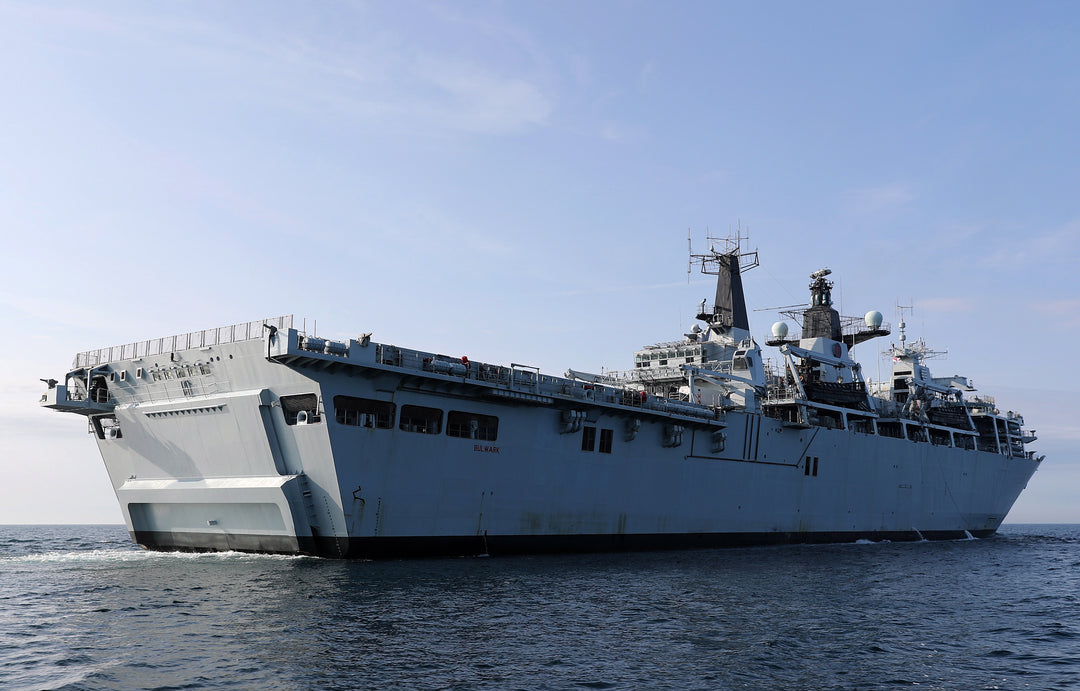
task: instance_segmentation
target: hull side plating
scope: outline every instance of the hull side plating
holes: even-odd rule
[[[843,430],[793,427],[758,413],[730,412],[725,417],[723,450],[711,445],[715,427],[690,425],[678,446],[664,446],[667,417],[618,407],[592,408],[584,402],[494,401],[484,390],[444,376],[427,383],[388,368],[332,371],[302,360],[287,364],[265,359],[261,341],[229,346],[236,371],[228,379],[259,381],[262,387],[176,401],[131,401],[114,409],[122,436],[97,440],[135,542],[153,549],[232,550],[365,557],[683,548],[732,545],[952,538],[993,534],[1037,466],[1034,460]],[[498,437],[491,442],[404,430],[343,424],[335,418],[332,402],[340,396],[439,410],[445,415],[455,409],[498,418]],[[611,431],[611,450],[582,450],[584,430],[566,433],[560,425],[567,405],[586,410],[586,426]],[[322,406],[307,424],[289,424],[280,398],[314,393]],[[633,439],[625,432],[637,420]]]

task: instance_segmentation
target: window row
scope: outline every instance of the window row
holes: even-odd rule
[[[635,354],[635,368],[657,366],[667,366],[670,360],[675,363],[693,363],[699,361],[702,353],[700,344],[699,345],[681,346],[671,349],[660,349],[643,351]]]
[[[396,403],[341,395],[334,397],[335,420],[343,425],[383,429],[392,429],[397,416],[398,428],[403,431],[427,434],[441,434],[443,430],[443,413],[442,409],[413,405],[402,405],[398,417]],[[496,441],[498,431],[498,418],[494,416],[451,410],[446,415],[445,432],[447,436],[485,441]]]
[[[642,351],[635,354],[635,361],[639,361],[656,360],[660,359],[664,360],[687,357],[696,357],[701,355],[701,345],[694,345],[687,347],[677,347],[673,349],[663,350],[664,349]]]
[[[444,413],[441,409],[408,404],[398,407],[394,402],[339,395],[333,399],[335,421],[341,425],[381,429],[392,429],[396,420],[398,429],[408,432],[437,435],[443,433]],[[451,410],[445,414],[445,432],[446,436],[483,441],[497,441],[499,417],[463,411]],[[318,411],[318,400],[315,394],[280,396],[282,410],[287,424],[313,424],[321,421]],[[612,454],[614,429],[583,426],[581,450]]]
[[[652,363],[649,361],[640,361],[635,363],[635,367],[640,368],[652,367]],[[695,362],[695,357],[685,357],[683,361],[687,364],[691,364]],[[658,366],[665,366],[669,364],[668,359],[660,359],[657,363]]]
[[[151,378],[155,381],[182,379],[202,375],[208,375],[212,372],[210,368],[207,364],[197,363],[199,364],[152,370],[150,372]]]

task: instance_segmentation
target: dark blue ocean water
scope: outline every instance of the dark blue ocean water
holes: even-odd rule
[[[0,526],[0,688],[5,689],[882,689],[1080,689],[1080,526],[1007,526],[993,539],[931,543],[886,543],[727,549],[689,552],[358,562],[232,554],[150,554],[131,545],[121,526]]]

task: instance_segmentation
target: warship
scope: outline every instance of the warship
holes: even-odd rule
[[[901,312],[898,343],[888,347],[889,379],[869,382],[851,352],[859,343],[892,334],[879,312],[845,318],[834,308],[828,268],[811,273],[809,305],[781,312],[800,328],[796,334],[785,321],[774,323],[764,351],[750,331],[741,273],[758,265],[758,256],[737,238],[714,240],[690,262],[716,278],[715,301],[699,305],[696,325],[681,339],[640,348],[627,371],[593,374],[572,370],[556,377],[524,364],[494,364],[372,341],[370,332],[339,340],[317,337],[284,316],[79,353],[62,380],[47,379],[41,406],[86,416],[134,543],[154,550],[226,550],[362,558],[694,548],[734,545],[969,538],[993,535],[1043,459],[1025,448],[1036,439],[1019,414],[1000,411],[992,397],[976,395],[967,377],[932,377],[926,362],[936,354],[921,340],[908,342]]]

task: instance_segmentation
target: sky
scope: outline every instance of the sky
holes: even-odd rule
[[[701,300],[713,297],[712,277],[687,272],[687,246],[741,227],[762,265],[744,274],[752,331],[763,343],[779,307],[806,301],[810,272],[829,266],[842,314],[879,310],[895,326],[895,305],[912,305],[907,334],[949,354],[929,363],[936,375],[962,374],[1037,431],[1045,461],[1011,512],[1009,522],[1080,522],[1080,432],[1077,369],[1059,349],[1080,340],[1080,41],[1080,4],[1060,2],[380,2],[0,2],[0,311],[5,337],[0,340],[0,523],[120,523],[123,519],[84,418],[38,408],[44,378],[63,378],[76,352],[289,313],[330,338],[371,332],[377,341],[497,363],[529,363],[548,373],[628,368],[641,345],[681,338]],[[893,335],[854,349],[872,378]]]

